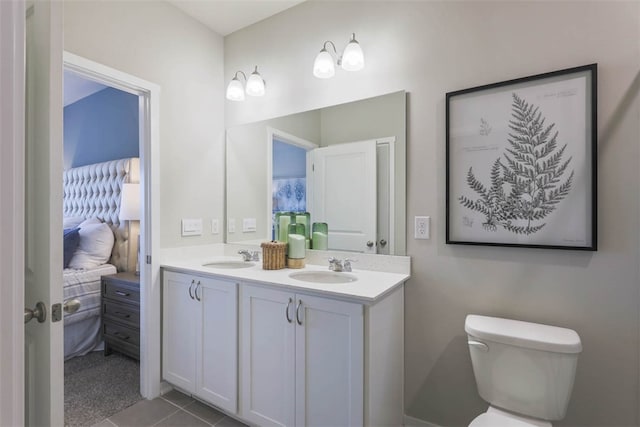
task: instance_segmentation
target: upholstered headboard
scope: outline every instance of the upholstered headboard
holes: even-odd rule
[[[137,241],[130,240],[126,220],[121,224],[119,218],[122,183],[139,183],[139,158],[126,158],[74,168],[65,171],[63,177],[63,217],[97,218],[110,225],[115,237],[115,242],[109,263],[115,265],[119,271],[135,271],[135,258],[128,255],[137,251]]]

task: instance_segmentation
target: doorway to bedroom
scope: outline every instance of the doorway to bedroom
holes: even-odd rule
[[[76,69],[64,68],[64,111],[63,190],[64,266],[63,275],[65,306],[71,307],[64,320],[64,345],[65,357],[64,378],[65,396],[64,401],[65,425],[94,425],[143,398],[140,392],[141,295],[139,237],[144,228],[143,207],[146,198],[140,182],[144,180],[140,157],[144,149],[145,121],[142,96],[116,87],[94,75],[88,76]]]

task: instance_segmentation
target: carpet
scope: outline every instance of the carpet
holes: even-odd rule
[[[76,357],[65,362],[64,371],[64,381],[65,389],[64,406],[65,426],[91,426],[121,411],[142,399],[139,390],[139,362],[126,356],[115,353],[105,357],[102,351],[96,351],[80,357]]]

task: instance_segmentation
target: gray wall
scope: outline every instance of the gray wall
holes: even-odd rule
[[[467,312],[508,317],[569,327],[578,331],[584,343],[567,417],[557,425],[592,426],[638,425],[639,338],[639,196],[640,192],[639,111],[637,92],[640,86],[640,2],[312,2],[304,3],[225,38],[225,81],[230,80],[234,71],[258,64],[269,85],[265,97],[250,103],[226,103],[226,124],[233,125],[293,113],[401,90],[408,91],[407,142],[407,223],[416,215],[431,215],[432,239],[425,241],[413,241],[411,229],[407,231],[407,249],[413,260],[412,277],[406,288],[405,401],[407,414],[439,425],[465,425],[485,407],[476,392],[462,326]],[[444,243],[445,185],[445,92],[586,64],[599,63],[598,120],[599,150],[599,251],[594,253],[569,251],[449,246]],[[342,50],[354,31],[365,52],[366,69],[352,75],[339,69],[332,80],[315,79],[311,73],[312,61],[325,40],[333,40]]]
[[[66,0],[64,6],[64,50],[156,84],[160,87],[159,155],[160,159],[160,247],[171,247],[221,242],[224,234],[212,235],[210,218],[223,219],[224,193],[224,102],[225,84],[223,76],[223,38],[165,1],[82,1]],[[181,238],[181,218],[203,218],[203,236]]]

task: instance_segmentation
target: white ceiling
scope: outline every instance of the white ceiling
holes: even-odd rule
[[[298,4],[305,0],[189,0],[166,0],[170,3],[180,9],[184,12],[202,23],[220,35],[225,36],[231,33],[260,21]]]

